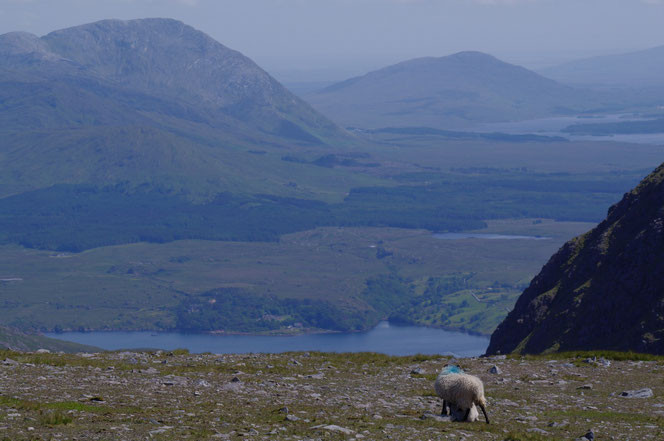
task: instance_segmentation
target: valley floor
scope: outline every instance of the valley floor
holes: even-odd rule
[[[375,354],[292,353],[268,355],[192,355],[180,350],[171,353],[125,352],[71,355],[42,353],[0,352],[0,400],[0,440],[40,440],[73,439],[99,440],[264,439],[296,440],[311,439],[423,440],[430,439],[517,440],[574,439],[593,429],[597,440],[655,440],[664,438],[664,361],[614,361],[601,363],[584,361],[585,357],[561,359],[505,359],[500,357],[458,360],[464,369],[484,379],[491,423],[449,423],[432,417],[442,409],[432,387],[436,372],[450,359],[436,356],[391,357]],[[622,398],[622,391],[649,388],[655,394],[648,398]],[[488,372],[494,365],[501,370],[497,375]]]

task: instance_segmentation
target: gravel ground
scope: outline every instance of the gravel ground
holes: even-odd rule
[[[0,352],[0,440],[179,440],[183,439],[376,440],[522,440],[577,439],[592,428],[596,440],[664,440],[664,362],[573,358],[559,359],[481,358],[456,360],[467,371],[483,379],[491,424],[485,424],[483,416],[475,423],[450,422],[436,417],[442,406],[433,391],[433,379],[450,358],[434,356],[393,357],[370,353],[348,354],[303,353],[240,355],[189,354],[183,351],[169,352],[119,352],[71,355],[46,353]],[[625,391],[639,391],[643,397],[622,397]]]

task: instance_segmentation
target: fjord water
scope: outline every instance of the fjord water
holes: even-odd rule
[[[502,240],[550,240],[550,237],[542,236],[511,235],[484,233],[437,233],[432,235],[433,237],[440,240],[450,240],[473,239]]]
[[[627,122],[647,121],[654,118],[644,118],[637,115],[627,114],[610,114],[590,117],[585,116],[571,116],[540,118],[529,120],[494,123],[485,123],[473,129],[474,131],[487,133],[496,132],[514,135],[535,134],[546,136],[561,137],[566,138],[571,141],[607,141],[643,144],[664,145],[664,131],[657,133],[637,133],[600,135],[580,134],[571,134],[563,131],[568,127],[580,124],[596,123],[603,124]]]
[[[98,347],[108,350],[131,349],[158,349],[171,350],[179,348],[187,349],[193,353],[209,352],[214,353],[274,353],[294,351],[353,352],[376,352],[391,355],[436,354],[464,357],[478,356],[484,353],[489,343],[488,337],[471,335],[464,333],[431,328],[411,326],[398,326],[385,322],[380,322],[373,330],[361,333],[342,333],[308,334],[289,336],[233,335],[192,334],[169,332],[160,333],[146,332],[77,332],[51,333],[46,336]]]

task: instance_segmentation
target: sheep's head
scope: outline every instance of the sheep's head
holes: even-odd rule
[[[455,404],[450,404],[450,412],[453,421],[462,421],[473,422],[479,420],[479,413],[474,403],[471,407],[469,413],[467,408],[463,408]],[[465,418],[467,411],[469,417]]]

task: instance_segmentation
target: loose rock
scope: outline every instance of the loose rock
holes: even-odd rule
[[[643,388],[645,389],[623,391],[620,395],[621,397],[630,398],[648,398],[653,396],[654,395],[652,389],[648,388]]]
[[[489,370],[488,372],[492,374],[494,374],[498,375],[502,374],[502,371],[497,365],[493,365]]]

